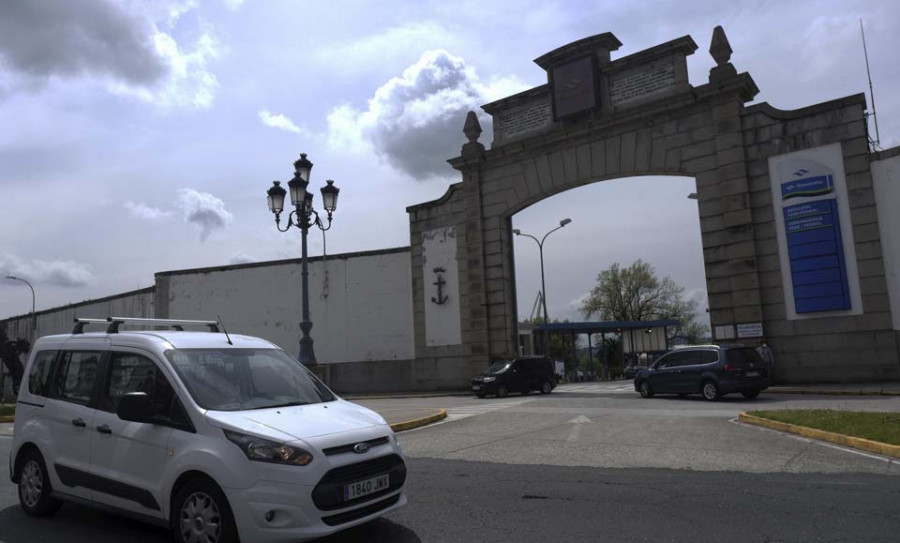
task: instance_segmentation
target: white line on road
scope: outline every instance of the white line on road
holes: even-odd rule
[[[574,424],[567,439],[568,442],[574,442],[578,440],[583,425],[582,423]]]
[[[743,427],[753,428],[760,431],[774,433],[803,442],[815,444],[828,448],[884,462],[890,464],[898,463],[894,459],[861,451],[856,449],[848,448],[825,442],[767,428],[743,423],[738,418],[734,418],[729,421]]]

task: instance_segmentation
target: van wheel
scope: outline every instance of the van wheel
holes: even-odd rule
[[[485,398],[486,394],[482,393],[477,393],[476,396],[477,398],[481,399]]]
[[[553,388],[552,384],[548,381],[544,381],[541,386],[541,394],[549,394],[551,393]]]
[[[701,392],[704,398],[708,401],[715,401],[719,399],[721,395],[719,388],[713,381],[705,381],[701,386]]]
[[[639,387],[640,394],[642,398],[651,398],[655,395],[646,379],[645,381],[642,381]]]
[[[52,490],[46,466],[41,454],[36,450],[32,449],[24,453],[18,464],[17,478],[18,482],[18,492],[20,504],[25,513],[31,516],[40,517],[51,516],[60,508],[62,502],[51,497]]]
[[[747,399],[754,399],[758,397],[761,391],[757,390],[749,390],[751,391],[746,391],[742,392],[742,395]]]
[[[188,482],[180,489],[173,502],[170,523],[177,543],[238,543],[239,539],[235,522],[227,500],[221,489],[210,480],[199,478]]]
[[[497,388],[496,392],[496,396],[499,398],[504,398],[508,396],[508,390],[506,386],[502,385]]]

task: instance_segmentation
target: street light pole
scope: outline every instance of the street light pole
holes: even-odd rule
[[[542,282],[541,294],[543,310],[544,323],[549,325],[549,320],[546,299],[545,271],[543,253],[543,245],[549,235],[571,223],[571,219],[567,218],[560,221],[559,226],[550,230],[539,240],[534,236],[522,233],[519,229],[513,229],[514,235],[523,236],[533,239],[538,244],[540,261],[541,275],[541,284]],[[547,333],[542,334],[544,355],[548,355],[547,348]]]
[[[339,189],[334,184],[334,180],[327,180],[325,186],[321,188],[324,209],[327,214],[327,226],[313,207],[313,194],[307,191],[312,164],[305,153],[301,153],[300,159],[294,162],[295,172],[294,177],[288,183],[291,201],[295,209],[289,213],[287,225],[283,230],[280,226],[280,216],[283,211],[285,197],[288,192],[281,185],[280,181],[274,181],[267,193],[269,210],[275,215],[276,228],[281,232],[286,232],[292,227],[300,228],[302,241],[301,260],[302,319],[300,323],[301,335],[298,360],[305,365],[317,364],[313,346],[313,340],[310,334],[312,326],[309,309],[308,264],[307,260],[308,254],[307,238],[309,229],[314,225],[324,232],[331,228],[332,215],[336,208]]]
[[[11,275],[7,275],[6,278],[12,280],[16,280],[21,281],[28,285],[31,290],[32,296],[31,328],[31,339],[33,344],[35,340],[36,326],[36,319],[35,302],[36,302],[34,289],[30,282],[22,278],[15,276]]]

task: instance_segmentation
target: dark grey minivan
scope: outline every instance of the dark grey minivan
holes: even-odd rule
[[[501,398],[507,396],[509,392],[519,392],[526,394],[532,391],[539,391],[543,394],[549,394],[556,387],[556,382],[553,365],[549,358],[542,356],[527,356],[509,360],[502,360],[494,362],[487,370],[473,377],[471,381],[471,387],[474,394],[480,398],[492,393]]]
[[[723,395],[731,393],[740,393],[747,399],[756,398],[760,392],[768,387],[770,370],[753,347],[742,345],[706,345],[685,347],[668,352],[651,366],[641,370],[636,376],[634,382],[635,390],[647,399],[657,394],[676,394],[680,395],[701,394],[706,400],[715,401]]]

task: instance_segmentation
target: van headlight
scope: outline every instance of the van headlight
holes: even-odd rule
[[[496,380],[496,377],[484,377],[483,382],[487,383],[492,382]]]
[[[308,465],[313,459],[312,454],[300,448],[278,443],[260,438],[231,431],[224,430],[225,437],[240,448],[249,460],[270,463],[301,466]]]

